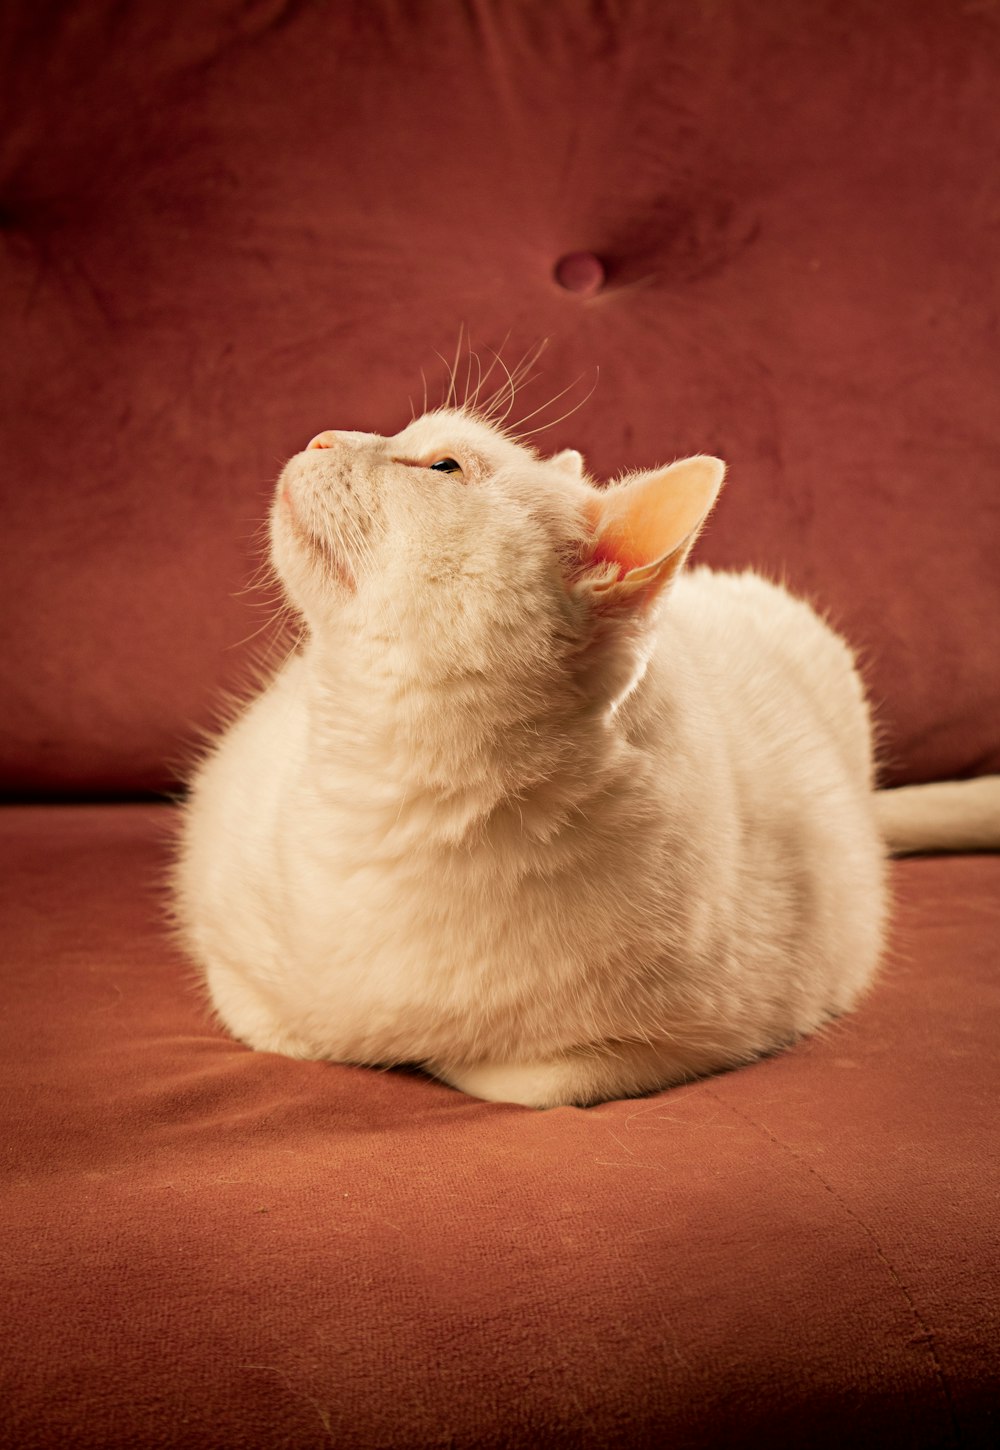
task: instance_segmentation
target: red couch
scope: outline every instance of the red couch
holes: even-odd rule
[[[861,652],[881,724],[888,784],[1000,770],[998,415],[1000,28],[995,5],[831,0],[407,0],[10,3],[0,24],[4,501],[2,766],[3,1018],[2,1444],[6,1446],[319,1447],[986,1447],[1000,1443],[999,860],[989,856],[897,862],[893,937],[877,987],[856,1015],[772,1061],[642,1100],[542,1113],[477,1102],[424,1078],[253,1055],[217,1030],[167,924],[165,874],[176,807],[166,798],[226,689],[240,688],[271,605],[244,589],[260,560],[260,528],[279,463],[323,426],[393,431],[440,381],[461,337],[512,362],[544,336],[551,344],[517,408],[527,414],[570,385],[537,423],[593,396],[539,442],[581,448],[598,476],[702,450],[727,458],[731,480],[699,557],[774,571],[822,603]]]

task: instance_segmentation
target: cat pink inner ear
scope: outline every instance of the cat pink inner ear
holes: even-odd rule
[[[689,547],[716,500],[724,478],[725,466],[719,459],[699,455],[652,472],[640,474],[598,496],[592,507],[592,521],[595,526],[595,559],[613,561],[626,578],[651,576],[659,565]]]

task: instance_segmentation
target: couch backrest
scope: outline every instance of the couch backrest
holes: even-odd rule
[[[772,570],[820,601],[861,651],[881,719],[890,777],[914,779],[1000,768],[1000,528],[998,366],[1000,27],[992,6],[886,5],[876,0],[546,0],[368,0],[313,6],[207,0],[165,6],[93,0],[51,8],[10,0],[0,78],[4,470],[2,779],[10,788],[54,794],[143,791],[167,786],[226,688],[238,685],[268,610],[241,593],[256,568],[269,492],[282,460],[324,426],[394,431],[422,397],[421,368],[436,394],[461,332],[484,357],[497,347],[511,363],[544,336],[551,342],[521,412],[573,384],[550,418],[595,387],[587,403],[540,438],[544,447],[580,446],[598,475],[709,450],[729,460],[731,482],[699,554],[703,561]]]

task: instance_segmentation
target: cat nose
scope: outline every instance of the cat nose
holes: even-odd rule
[[[311,449],[327,449],[336,446],[339,434],[334,430],[327,430],[314,436],[307,446],[307,451]]]

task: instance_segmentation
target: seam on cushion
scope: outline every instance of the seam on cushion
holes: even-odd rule
[[[862,1231],[874,1246],[877,1256],[904,1297],[913,1318],[921,1330],[921,1339],[926,1347],[950,1421],[953,1443],[960,1450],[963,1440],[953,1395],[939,1355],[935,1334],[921,1312],[911,1291],[885,1252],[875,1232],[815,1167],[765,1125],[737,1108],[704,1083],[702,1089],[718,1103],[760,1132],[814,1178],[841,1209]]]

